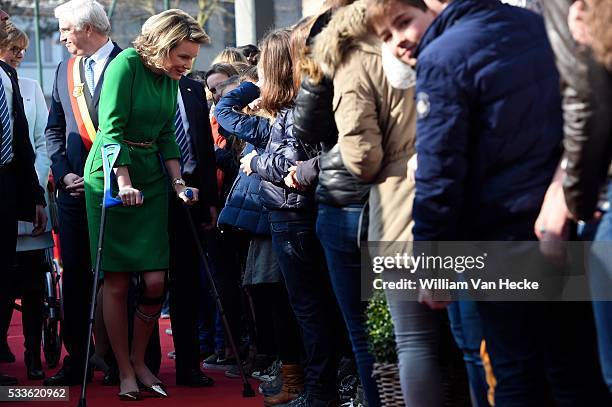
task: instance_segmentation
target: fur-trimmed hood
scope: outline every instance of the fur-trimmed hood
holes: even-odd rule
[[[356,47],[380,54],[380,48],[377,44],[377,40],[369,33],[366,21],[367,0],[359,0],[349,5],[341,8],[336,11],[328,24],[315,38],[311,53],[312,57],[321,67],[326,75],[333,77],[336,70],[343,62],[347,54]]]

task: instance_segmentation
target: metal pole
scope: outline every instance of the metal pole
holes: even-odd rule
[[[164,10],[166,10],[170,9],[170,1],[168,0],[164,0]]]
[[[114,12],[116,5],[117,0],[113,0],[109,9],[108,16],[109,21],[111,20],[114,13]]]
[[[35,0],[34,6],[35,28],[36,55],[37,66],[38,76],[38,80],[40,85],[44,90],[43,81],[43,75],[42,64],[41,49],[40,26],[40,17],[39,0]]]

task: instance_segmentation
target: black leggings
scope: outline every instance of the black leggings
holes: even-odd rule
[[[284,364],[300,364],[302,352],[302,342],[298,325],[289,302],[286,289],[284,283],[280,283],[270,283],[253,285],[249,287],[254,303],[257,332],[257,347],[258,353],[273,355],[277,354]]]

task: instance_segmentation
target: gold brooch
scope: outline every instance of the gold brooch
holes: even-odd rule
[[[83,94],[84,84],[82,83],[78,83],[80,84],[75,84],[73,90],[73,96],[77,98],[82,96]]]

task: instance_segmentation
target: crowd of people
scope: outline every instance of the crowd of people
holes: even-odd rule
[[[206,71],[192,70],[194,60],[210,38],[192,16],[175,8],[149,17],[131,48],[123,49],[111,40],[111,25],[102,5],[93,0],[71,0],[55,8],[61,40],[72,56],[57,66],[49,110],[39,84],[16,73],[30,42],[1,10],[0,49],[0,274],[9,281],[0,285],[0,362],[15,362],[6,338],[16,295],[21,296],[27,377],[50,386],[76,386],[95,369],[104,371],[103,385],[119,386],[119,400],[136,401],[146,396],[169,397],[168,389],[158,378],[161,357],[158,319],[168,301],[177,385],[206,388],[215,384],[206,369],[224,369],[226,377],[241,378],[241,370],[259,380],[265,406],[309,407],[346,405],[383,406],[373,373],[374,358],[366,329],[366,302],[362,300],[361,265],[364,242],[457,241],[612,241],[611,181],[612,139],[612,4],[603,0],[500,1],[491,0],[327,0],[318,12],[288,27],[271,30],[258,44],[224,49]],[[442,301],[425,290],[418,301],[387,295],[396,341],[402,397],[408,407],[440,407],[448,404],[441,364],[441,337],[453,336],[452,347],[465,361],[466,386],[455,385],[449,398],[477,406],[609,406],[612,396],[612,314],[609,301],[560,302]],[[63,305],[62,337],[67,354],[59,371],[45,379],[41,358],[43,276],[53,238],[56,229],[61,250]],[[107,208],[92,350],[87,348],[89,314],[101,222],[104,181],[102,146],[120,145],[113,170],[113,191],[123,205]],[[593,289],[611,290],[612,267],[605,245],[592,247],[590,267],[600,267]],[[16,378],[0,374],[0,385],[16,385]],[[57,219],[45,208],[56,200]],[[218,291],[223,312],[217,308],[213,292]]]

